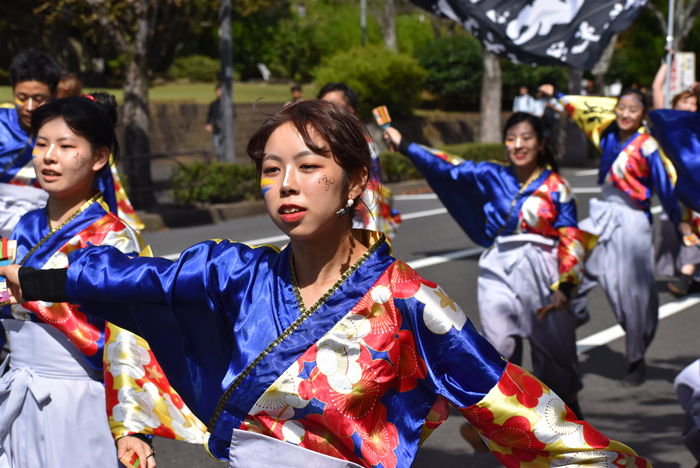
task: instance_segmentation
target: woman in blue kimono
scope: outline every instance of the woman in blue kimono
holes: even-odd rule
[[[68,270],[41,271],[11,266],[0,269],[9,279],[15,299],[69,300],[80,304],[87,313],[98,315],[146,337],[171,383],[196,415],[209,422],[208,450],[234,467],[409,467],[422,440],[448,416],[448,403],[458,408],[483,435],[497,458],[509,466],[569,465],[580,459],[642,467],[651,465],[624,445],[610,440],[576,417],[551,390],[517,366],[507,363],[475,330],[461,309],[442,289],[391,256],[384,234],[351,229],[353,208],[374,170],[363,123],[339,105],[322,101],[299,101],[282,109],[264,123],[248,144],[248,152],[258,168],[267,211],[277,226],[290,237],[290,244],[281,251],[271,246],[255,247],[223,240],[202,242],[186,250],[177,262],[159,258],[131,258],[110,247],[94,247],[72,253]]]
[[[682,217],[679,205],[674,194],[675,168],[660,150],[657,142],[642,125],[647,112],[646,96],[637,89],[623,90],[618,99],[596,97],[559,95],[560,100],[574,120],[585,132],[602,153],[598,183],[602,186],[603,200],[592,199],[590,203],[590,217],[580,223],[581,228],[599,236],[598,242],[586,263],[586,276],[579,290],[579,297],[572,302],[573,312],[587,316],[587,294],[597,283],[603,287],[618,321],[626,333],[628,369],[620,383],[623,388],[641,385],[645,381],[646,369],[644,355],[654,336],[658,322],[659,299],[654,274],[652,216],[650,212],[652,195],[656,192],[670,220],[677,229],[681,228]],[[554,91],[552,85],[543,85],[543,92],[551,95]]]
[[[204,428],[182,404],[182,400],[172,390],[147,343],[140,338],[101,319],[87,316],[77,306],[66,301],[32,301],[2,308],[1,318],[10,346],[9,371],[0,378],[0,467],[25,468],[58,466],[85,467],[91,466],[118,467],[118,458],[132,449],[143,468],[156,468],[155,458],[147,440],[151,434],[199,443],[204,441]],[[67,268],[70,253],[92,245],[110,246],[133,257],[144,249],[139,235],[109,210],[100,192],[93,190],[93,179],[102,171],[109,171],[108,161],[111,151],[117,158],[119,154],[114,129],[117,116],[115,99],[104,93],[51,101],[33,113],[33,133],[38,134],[32,162],[41,186],[48,194],[47,206],[25,213],[10,236],[17,244],[17,261],[20,265],[41,269]]]
[[[506,123],[503,135],[509,163],[465,161],[412,143],[394,128],[387,129],[384,134],[390,144],[406,155],[421,172],[453,216],[473,240],[488,248],[479,259],[478,302],[483,335],[489,340],[504,358],[518,365],[522,362],[522,340],[528,338],[531,344],[534,374],[556,392],[577,415],[581,415],[577,399],[582,384],[576,350],[576,318],[567,310],[572,293],[582,280],[585,255],[594,239],[578,229],[575,199],[567,181],[558,174],[558,166],[553,147],[546,141],[542,119],[519,111],[512,115]]]

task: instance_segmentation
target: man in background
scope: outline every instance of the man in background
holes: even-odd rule
[[[534,98],[528,94],[528,88],[525,86],[521,86],[519,90],[519,95],[514,99],[513,106],[513,112],[523,112],[532,114],[533,112]]]
[[[210,103],[205,129],[207,133],[212,134],[214,148],[217,161],[223,161],[224,158],[221,137],[221,130],[222,126],[220,98],[221,98],[221,84],[217,83],[215,90],[217,99]]]
[[[300,99],[302,99],[303,95],[301,86],[297,85],[293,85],[291,88],[292,98],[292,102],[294,102]]]
[[[0,236],[8,237],[21,217],[27,212],[45,206],[48,195],[38,186],[32,160],[32,155],[36,136],[31,134],[31,117],[34,110],[54,98],[61,73],[61,68],[51,55],[33,48],[14,56],[10,67],[9,76],[13,92],[14,104],[0,105]]]

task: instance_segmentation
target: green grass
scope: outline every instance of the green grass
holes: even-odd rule
[[[149,99],[153,102],[163,102],[174,101],[207,104],[215,99],[214,84],[198,84],[169,84],[150,87],[149,92]],[[261,98],[266,102],[284,102],[291,98],[291,85],[283,84],[247,83],[233,83],[234,103],[251,103]],[[12,89],[8,86],[0,86],[0,103],[13,102]],[[123,102],[123,89],[107,89],[106,91],[115,96],[119,103]],[[303,90],[305,97],[314,96],[315,89],[314,85],[304,85]],[[83,92],[90,92],[102,89],[94,89],[86,88]]]

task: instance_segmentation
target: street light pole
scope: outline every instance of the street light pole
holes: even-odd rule
[[[234,111],[232,93],[233,61],[231,15],[231,0],[220,0],[219,17],[220,24],[219,33],[219,48],[221,64],[220,76],[221,86],[220,111],[222,124],[221,133],[223,148],[223,162],[235,163]]]
[[[367,23],[366,6],[366,0],[361,0],[361,18],[362,40],[362,47],[366,46]]]
[[[674,19],[674,0],[669,0],[668,23],[667,29],[668,33],[666,38],[667,54],[667,62],[666,77],[664,87],[664,108],[670,108],[671,98],[670,94],[671,90],[671,78],[672,56],[671,51],[673,47]]]

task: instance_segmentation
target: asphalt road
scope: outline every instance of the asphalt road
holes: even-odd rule
[[[576,331],[579,348],[584,351],[580,355],[585,387],[579,396],[583,413],[590,423],[609,437],[622,441],[650,460],[656,468],[695,467],[695,461],[682,444],[683,414],[673,390],[673,379],[682,369],[700,356],[698,317],[700,296],[693,296],[691,301],[679,302],[668,292],[667,279],[658,278],[663,318],[647,356],[648,380],[643,386],[632,389],[618,389],[617,382],[626,370],[624,351],[624,337],[615,334],[616,321],[601,288],[596,288],[590,295],[591,320]],[[396,206],[405,219],[393,244],[394,256],[410,263],[425,277],[440,284],[449,295],[457,301],[478,329],[479,319],[476,303],[476,288],[478,251],[433,195],[397,196]],[[228,238],[239,241],[254,241],[284,245],[282,237],[267,216],[257,216],[219,224],[144,234],[143,238],[159,256],[171,256],[199,241],[214,238]],[[500,465],[491,454],[475,454],[469,445],[460,438],[458,430],[464,419],[456,412],[432,435],[418,452],[414,467],[488,467]],[[226,465],[211,458],[202,447],[156,438],[159,468],[221,467]],[[573,186],[579,202],[579,220],[587,217],[589,198],[599,196],[592,171],[564,170],[564,174]],[[525,367],[532,369],[526,357]]]

